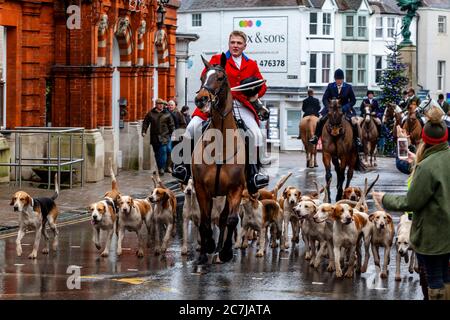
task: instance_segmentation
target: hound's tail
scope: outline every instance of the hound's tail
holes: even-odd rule
[[[59,194],[59,188],[58,179],[58,175],[56,172],[55,177],[55,192],[51,197],[52,200],[56,200],[58,198]]]
[[[109,157],[110,165],[110,171],[112,187],[112,190],[118,190],[118,186],[116,178],[114,172],[112,163],[112,159],[110,158]]]
[[[288,175],[282,177],[277,183],[272,192],[276,195],[276,199],[278,196],[278,192],[286,182],[292,174],[292,172],[289,172]]]
[[[367,199],[368,192],[369,193],[374,186],[378,180],[379,178],[379,173],[376,178],[370,185],[365,195]]]

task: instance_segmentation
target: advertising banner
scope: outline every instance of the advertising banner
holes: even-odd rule
[[[236,17],[233,22],[234,30],[244,31],[248,37],[247,49],[244,51],[249,57],[257,62],[262,73],[288,73],[288,63],[287,57],[288,49],[288,16],[267,17],[263,17]]]

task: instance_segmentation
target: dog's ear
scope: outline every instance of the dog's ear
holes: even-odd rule
[[[302,194],[302,193],[299,189],[298,192],[298,199],[297,197],[298,201],[300,201]]]
[[[329,215],[331,219],[332,218],[334,220],[336,220],[337,217],[336,212],[336,205],[331,205],[331,214]]]
[[[31,196],[27,195],[25,199],[25,205],[32,205],[32,200]]]
[[[184,183],[179,183],[181,192],[185,193],[184,192],[186,188],[188,186],[183,184]]]
[[[285,187],[285,189],[283,191],[282,195],[285,200],[287,196],[287,192],[289,187]]]
[[[10,206],[14,205],[15,199],[14,195],[11,199],[10,205],[12,205]]]
[[[165,191],[162,198],[162,202],[165,202],[169,200],[169,195],[167,191]]]
[[[370,214],[369,216],[369,220],[373,222],[373,221],[375,218],[375,214]]]
[[[393,221],[392,216],[390,214],[386,213],[387,217],[387,219],[388,223],[392,223]]]
[[[131,207],[134,207],[134,199],[130,197],[131,203]]]
[[[354,208],[351,208],[350,206],[349,211],[351,216],[353,216],[354,212]]]

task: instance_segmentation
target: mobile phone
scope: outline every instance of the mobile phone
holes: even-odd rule
[[[408,142],[407,138],[398,138],[397,143],[398,158],[404,160],[408,158]]]

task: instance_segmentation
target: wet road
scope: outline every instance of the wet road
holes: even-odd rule
[[[266,257],[256,258],[256,244],[244,251],[236,250],[232,262],[221,265],[211,265],[205,274],[196,273],[194,263],[196,256],[191,245],[189,256],[181,257],[181,224],[178,222],[177,233],[166,256],[157,258],[149,248],[144,258],[138,259],[134,253],[137,246],[135,233],[126,233],[123,244],[124,252],[118,260],[113,251],[108,258],[101,258],[92,241],[92,229],[88,221],[60,227],[60,245],[58,253],[51,252],[48,257],[38,253],[38,259],[34,261],[27,259],[34,237],[33,233],[26,235],[22,241],[24,253],[22,257],[15,257],[15,237],[0,239],[0,299],[195,299],[256,299],[378,299],[387,300],[400,299],[409,300],[422,298],[418,274],[408,274],[406,265],[402,265],[402,282],[394,282],[395,264],[395,250],[392,250],[388,279],[381,279],[370,258],[368,272],[351,279],[336,279],[333,273],[328,273],[323,265],[316,271],[303,259],[304,250],[303,242],[296,248],[281,252],[277,249],[268,249]],[[281,154],[281,166],[277,169],[268,169],[269,173],[276,176],[270,183],[275,183],[279,176],[290,171],[294,173],[286,185],[297,185],[303,190],[313,190],[312,180],[316,179],[323,184],[324,174],[322,166],[316,169],[297,169],[304,166],[304,157],[296,152]],[[406,176],[396,171],[393,159],[380,159],[377,171],[355,175],[352,185],[363,186],[363,180],[366,176],[373,181],[378,171],[380,178],[375,189],[392,192],[404,192]],[[81,277],[80,289],[69,289],[68,284],[75,284],[69,276],[73,275],[79,269]],[[394,220],[397,225],[399,214],[394,213]]]

